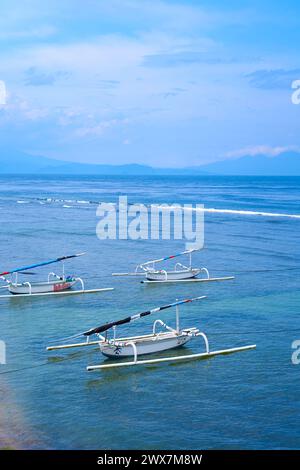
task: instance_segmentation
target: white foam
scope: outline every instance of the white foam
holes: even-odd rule
[[[270,212],[246,210],[222,209],[210,208],[202,207],[204,208],[198,207],[185,207],[184,204],[180,207],[187,211],[195,211],[207,213],[231,214],[235,215],[256,216],[266,217],[283,218],[289,218],[300,219],[300,214],[293,214]],[[162,210],[170,210],[170,208],[166,207],[161,207]],[[154,206],[160,206],[158,205],[153,205],[152,203],[151,207]]]
[[[291,218],[300,219],[300,214],[295,214],[277,213],[257,211],[241,210],[226,209],[204,208],[193,208],[192,210],[202,211],[205,212],[210,213],[231,214],[237,215],[256,216],[270,217],[285,218]]]
[[[217,214],[223,214],[243,216],[262,217],[283,218],[300,219],[300,214],[279,213],[275,212],[271,212],[248,210],[222,209],[203,207],[205,208],[197,207],[184,207],[184,203],[181,207],[182,207],[186,210],[198,211],[206,213]],[[117,206],[122,207],[122,204],[120,205],[114,202],[102,202],[81,200],[59,199],[52,198],[48,198],[43,200],[47,202],[58,203],[63,203],[63,208],[75,208],[75,206],[70,204],[109,204],[115,207]],[[151,205],[144,204],[148,207],[156,206],[160,206],[160,204],[149,204]],[[29,201],[17,201],[21,204],[29,203]],[[168,207],[162,207],[162,210],[169,210]]]

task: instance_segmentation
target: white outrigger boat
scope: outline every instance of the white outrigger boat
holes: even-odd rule
[[[209,358],[214,356],[239,352],[247,350],[254,349],[257,345],[250,345],[220,350],[211,351],[209,345],[207,336],[196,327],[180,329],[179,312],[179,305],[188,303],[206,298],[203,296],[196,298],[177,301],[173,303],[124,318],[124,319],[105,324],[69,338],[68,339],[84,336],[87,338],[86,342],[71,344],[66,344],[46,347],[48,351],[98,345],[102,354],[107,357],[113,359],[120,359],[133,356],[133,360],[128,362],[112,362],[107,364],[93,365],[87,367],[88,372],[96,370],[156,363],[188,360]],[[166,309],[176,306],[176,328],[172,328],[159,319],[154,321],[151,333],[147,335],[121,338],[116,338],[116,327]],[[139,356],[157,353],[181,347],[197,337],[202,337],[205,344],[205,352],[201,353],[173,356],[162,357],[151,359],[138,359]],[[98,336],[98,341],[89,341],[92,335]],[[110,339],[107,332],[112,329],[114,334]],[[164,331],[158,331],[158,327],[160,327]],[[101,335],[104,331],[106,336]]]
[[[142,283],[160,283],[183,282],[198,282],[221,281],[230,280],[234,279],[234,276],[228,276],[216,278],[217,277],[211,277],[208,269],[204,267],[200,268],[196,268],[192,266],[192,253],[200,250],[188,250],[171,256],[149,261],[138,265],[133,273],[113,273],[112,276],[142,276],[146,278]],[[159,269],[156,264],[185,255],[189,257],[189,265],[187,266],[177,261],[173,270]],[[205,275],[201,277],[198,277],[201,273]]]
[[[67,294],[70,295],[94,293],[113,290],[113,288],[94,289],[86,290],[82,279],[78,277],[68,276],[65,275],[64,261],[72,258],[76,258],[85,254],[86,253],[80,253],[74,255],[64,256],[56,259],[34,264],[27,266],[0,273],[0,279],[4,280],[6,284],[0,287],[2,289],[6,289],[11,293],[8,295],[0,295],[0,298],[10,298],[34,296],[57,295]],[[63,265],[63,271],[61,276],[53,272],[49,273],[47,280],[36,282],[19,282],[18,278],[18,274],[33,275],[29,270],[61,262]],[[81,288],[77,290],[70,290],[77,283],[81,284]],[[6,276],[10,276],[9,280]]]

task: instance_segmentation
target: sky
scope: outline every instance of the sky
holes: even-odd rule
[[[162,167],[179,167],[199,165],[215,161],[262,153],[273,157],[285,151],[300,149],[300,105],[292,103],[292,82],[300,79],[300,5],[298,1],[277,2],[266,0],[204,0],[47,0],[0,0],[0,96],[5,83],[6,99],[0,106],[0,152],[20,151],[62,160],[109,164],[137,163]]]

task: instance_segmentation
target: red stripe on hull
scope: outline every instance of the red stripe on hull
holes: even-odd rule
[[[60,284],[55,284],[54,287],[54,292],[62,291],[70,288],[71,286],[71,284],[69,283],[58,283]]]

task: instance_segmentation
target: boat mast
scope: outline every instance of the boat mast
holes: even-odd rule
[[[179,305],[176,305],[176,330],[179,335],[180,329],[180,325],[179,310]],[[175,300],[178,302],[178,299]]]

